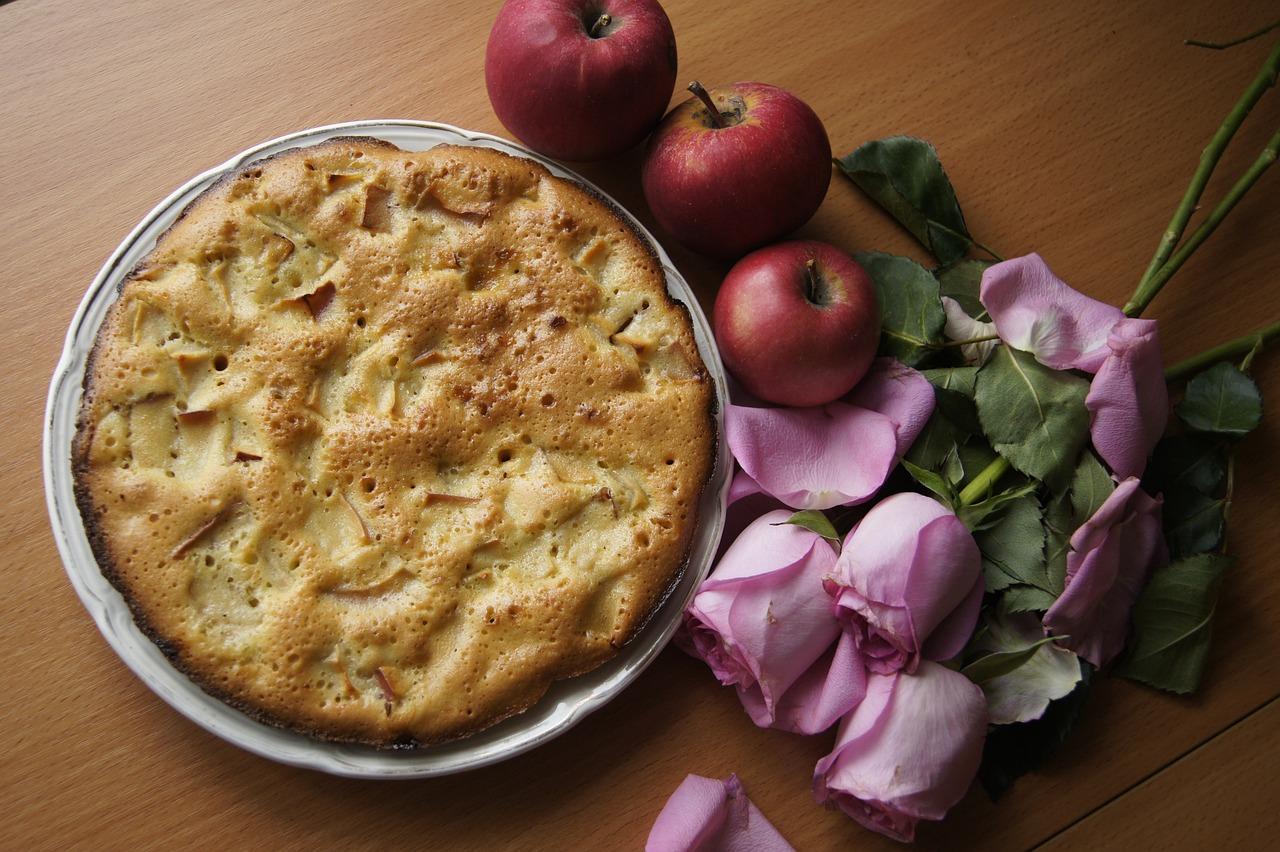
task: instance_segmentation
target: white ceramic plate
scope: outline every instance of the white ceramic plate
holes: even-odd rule
[[[346,776],[374,778],[418,778],[448,774],[495,763],[553,739],[616,696],[649,665],[674,633],[681,613],[710,566],[722,531],[729,464],[723,433],[723,402],[729,398],[724,375],[708,323],[689,287],[650,232],[614,202],[652,246],[663,265],[670,293],[690,309],[700,353],[712,376],[717,398],[717,461],[713,477],[704,493],[690,559],[681,581],[644,629],[612,660],[588,674],[557,683],[534,708],[470,738],[433,748],[399,752],[323,742],[262,724],[210,696],[172,666],[154,644],[135,626],[126,603],[100,572],[90,548],[74,498],[70,451],[88,355],[108,307],[117,297],[118,285],[190,202],[223,174],[285,149],[318,143],[334,136],[371,136],[410,150],[422,150],[444,143],[492,148],[539,161],[557,175],[577,181],[608,199],[603,192],[572,172],[506,140],[437,123],[405,120],[371,120],[330,125],[290,134],[255,146],[189,181],[153,209],[114,252],[89,287],[72,321],[47,400],[43,453],[46,499],[59,551],[74,588],[109,644],[142,681],[167,703],[206,730],[253,753],[280,762]]]

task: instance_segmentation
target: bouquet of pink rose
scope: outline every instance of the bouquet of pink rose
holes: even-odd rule
[[[726,412],[727,440],[737,464],[723,554],[686,613],[681,644],[731,687],[756,724],[813,736],[837,727],[833,749],[813,770],[814,797],[888,837],[911,841],[917,820],[941,820],[977,777],[994,797],[1039,763],[1067,733],[1097,670],[1177,693],[1194,691],[1206,666],[1219,580],[1231,563],[1222,547],[1232,480],[1231,446],[1259,423],[1262,401],[1248,371],[1258,350],[1280,334],[1280,322],[1164,371],[1156,322],[1138,316],[1278,155],[1280,134],[1185,241],[1181,240],[1222,149],[1280,69],[1278,47],[1210,145],[1135,295],[1123,310],[1091,299],[1060,281],[1037,254],[1003,260],[971,238],[951,184],[931,145],[901,136],[869,142],[837,162],[844,174],[906,227],[939,262],[932,271],[908,258],[870,252],[855,256],[877,287],[882,321],[880,356],[851,393],[822,407],[772,408],[740,394]],[[735,777],[726,783],[691,778],[668,803],[649,841],[652,849],[694,848],[709,838],[738,837],[755,849],[787,846],[745,798]],[[1187,380],[1174,429],[1168,432],[1169,384]],[[967,258],[975,247],[993,259]]]

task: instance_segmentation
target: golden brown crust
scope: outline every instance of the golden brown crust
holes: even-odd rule
[[[671,299],[651,248],[609,204],[532,162],[485,149],[448,147],[410,154],[378,140],[355,138],[285,152],[227,175],[191,204],[124,284],[91,353],[73,460],[78,504],[99,566],[128,602],[141,629],[184,671],[211,693],[264,721],[328,739],[391,747],[436,743],[473,733],[534,704],[553,681],[588,671],[609,658],[642,626],[677,581],[691,542],[699,497],[713,466],[712,393],[685,306]]]

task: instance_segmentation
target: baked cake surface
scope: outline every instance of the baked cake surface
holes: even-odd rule
[[[138,622],[177,665],[213,694],[266,720],[326,738],[386,745],[428,744],[468,735],[532,705],[554,680],[588,671],[612,656],[646,620],[678,578],[691,541],[699,497],[713,466],[712,387],[696,348],[687,310],[667,295],[662,271],[646,245],[610,206],[533,162],[486,149],[443,146],[416,154],[370,139],[340,139],[259,161],[217,183],[192,205],[130,276],[102,328],[89,366],[74,453],[77,497],[100,566],[129,602]]]

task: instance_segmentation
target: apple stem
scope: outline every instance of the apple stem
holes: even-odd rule
[[[811,258],[806,261],[805,268],[806,272],[805,293],[806,299],[813,304],[820,305],[819,296],[820,279],[816,270],[816,261]]]
[[[603,30],[608,27],[612,20],[611,15],[607,13],[601,13],[589,30],[589,34],[591,38],[598,38]]]
[[[695,95],[706,107],[708,111],[711,123],[714,128],[723,128],[725,123],[719,109],[715,104],[708,92],[700,82],[695,80],[688,85],[687,89]]]

